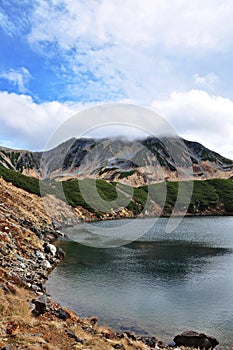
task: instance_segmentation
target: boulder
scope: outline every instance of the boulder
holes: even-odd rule
[[[63,321],[68,320],[66,319],[70,317],[68,313],[64,310],[62,308],[58,308],[60,309],[56,310],[56,316],[60,319],[65,320]]]
[[[140,337],[139,340],[140,340],[149,347],[151,348],[155,348],[158,341],[155,337],[148,337],[142,336],[144,337]]]
[[[87,319],[93,327],[94,326],[96,325],[98,321],[98,317],[96,316],[89,316]]]
[[[46,269],[50,269],[52,267],[48,260],[43,260],[41,264],[42,267]]]
[[[36,256],[38,259],[45,260],[45,256],[44,255],[41,251],[37,250],[36,252]]]
[[[57,252],[56,256],[57,255],[60,259],[63,259],[65,257],[65,253],[62,248],[58,247]]]
[[[213,349],[216,345],[220,344],[216,338],[206,335],[202,333],[198,333],[193,331],[186,331],[179,335],[175,336],[174,341],[175,342],[177,346],[188,346],[198,348],[203,348],[207,349],[211,348]]]
[[[85,344],[85,340],[80,339],[79,337],[75,335],[75,333],[71,330],[66,330],[68,337],[72,338],[77,342],[83,344]]]
[[[47,299],[46,295],[42,295],[40,296],[36,299],[32,299],[32,303],[36,306],[35,307],[33,311],[34,314],[38,316],[45,313],[47,310]]]
[[[126,338],[133,340],[134,341],[138,340],[137,339],[134,333],[129,331],[127,331],[123,333],[128,337]]]
[[[50,254],[54,256],[56,255],[57,248],[52,244],[45,242],[44,245],[44,252]]]

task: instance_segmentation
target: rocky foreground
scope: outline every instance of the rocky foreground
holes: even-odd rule
[[[60,215],[58,210],[53,222],[45,210],[41,198],[17,188],[0,178],[0,316],[0,350],[31,349],[48,349],[53,350],[57,349],[68,350],[74,349],[93,350],[123,349],[128,350],[168,349],[169,347],[153,337],[147,338],[138,338],[132,333],[127,332],[120,334],[114,333],[111,329],[98,325],[98,317],[91,316],[85,319],[81,319],[72,311],[63,308],[52,300],[46,293],[44,283],[48,277],[49,273],[63,258],[63,252],[51,243],[62,235],[57,228],[64,218],[69,218],[69,212],[59,201],[53,204],[61,206],[61,210],[65,215]]]

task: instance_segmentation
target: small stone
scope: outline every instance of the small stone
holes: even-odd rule
[[[169,342],[168,345],[170,347],[176,347],[176,343],[173,341],[171,342]]]
[[[41,295],[36,299],[32,299],[32,303],[35,305],[35,309],[33,311],[34,314],[39,315],[44,314],[47,310],[47,300],[46,295]]]
[[[19,255],[16,256],[16,257],[18,261],[22,261],[20,262],[24,261],[24,258]]]
[[[154,337],[141,337],[140,340],[144,343],[151,348],[155,348],[155,347],[157,343],[157,339]]]
[[[96,325],[98,321],[98,317],[96,316],[90,316],[87,318],[91,325],[94,326]]]
[[[23,263],[21,263],[20,266],[23,270],[24,269],[26,268],[26,265]]]
[[[56,311],[56,316],[60,319],[65,320],[63,321],[67,320],[68,317],[69,319],[69,314],[64,310],[61,308]]]
[[[80,344],[85,344],[85,341],[81,339],[77,336],[76,336],[74,332],[70,330],[66,330],[67,334],[70,338],[72,338],[77,342],[82,343]]]
[[[117,349],[124,349],[124,346],[121,344],[116,344],[112,346],[114,347],[112,348]]]
[[[46,269],[50,269],[52,267],[48,260],[43,260],[41,264],[42,267]]]
[[[40,260],[45,260],[45,256],[41,251],[37,250],[36,253],[37,258],[42,259]]]
[[[158,349],[162,348],[166,348],[166,343],[162,342],[163,341],[158,341],[157,343],[157,347]]]
[[[135,341],[137,340],[134,333],[132,332],[125,332],[125,333],[129,340],[130,339],[131,339]]]
[[[32,284],[31,287],[35,292],[39,291],[40,289],[36,284]]]
[[[45,253],[52,254],[54,256],[55,256],[57,249],[54,245],[46,242],[45,244],[44,242],[44,249]]]
[[[57,250],[57,253],[58,257],[63,258],[65,257],[65,253],[62,248],[59,247]]]
[[[56,232],[59,236],[64,237],[66,235],[64,233],[58,230]]]

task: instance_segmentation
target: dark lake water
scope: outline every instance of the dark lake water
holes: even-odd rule
[[[203,217],[201,218],[185,218],[179,226],[171,233],[166,233],[167,219],[160,219],[153,225],[153,219],[137,219],[138,226],[149,223],[151,227],[147,233],[136,241],[127,245],[114,248],[95,248],[82,245],[76,242],[64,241],[59,243],[67,254],[65,261],[53,271],[47,283],[47,289],[54,298],[63,305],[73,309],[81,316],[98,315],[100,323],[109,325],[117,331],[132,330],[140,334],[146,334],[155,335],[166,341],[171,341],[175,334],[190,329],[207,333],[216,337],[220,340],[221,345],[233,345],[233,217]],[[96,229],[105,231],[113,226],[119,230],[124,230],[124,226],[129,220],[122,220],[113,222],[100,222],[94,225],[81,224],[72,236],[80,235],[82,241],[89,240],[90,232]]]

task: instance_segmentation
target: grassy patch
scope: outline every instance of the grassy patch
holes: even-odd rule
[[[233,180],[213,179],[212,180],[208,180],[209,184],[213,187],[214,187],[215,191],[219,198],[219,201],[223,203],[226,213],[233,213]]]
[[[204,211],[208,209],[215,208],[220,201],[220,199],[217,193],[216,192],[215,187],[208,181],[194,181],[193,186],[194,184],[193,191],[193,192],[191,200],[188,211],[191,213],[194,213],[200,211]]]
[[[121,172],[119,178],[120,179],[126,178],[134,174],[135,172],[135,170],[130,170],[132,171]]]
[[[35,195],[40,195],[40,193],[39,180],[35,178],[29,177],[22,174],[14,171],[15,170],[5,168],[5,167],[0,164],[0,176],[2,176],[5,181],[10,182],[15,186],[23,189],[30,193],[37,194]]]
[[[118,194],[116,187],[117,183],[111,183],[104,180],[87,179],[79,180],[72,179],[61,183],[57,183],[53,181],[44,181],[42,195],[51,193],[62,199],[65,195],[67,202],[73,207],[80,206],[99,217],[105,212],[109,212],[112,207],[116,211],[122,202],[122,197],[126,203],[125,207],[136,215],[143,211],[147,200],[151,200],[164,208],[164,213],[168,214],[171,213],[176,203],[178,191],[183,191],[183,196],[188,198],[190,182],[167,182],[134,188],[126,185],[120,184]],[[209,210],[216,209],[220,206],[224,207],[226,214],[233,214],[233,180],[217,179],[202,181],[193,181],[193,191],[188,209],[188,212],[192,214],[199,213]],[[0,165],[0,174],[6,182],[10,182],[15,186],[23,189],[30,193],[41,195],[40,190],[39,180],[35,178],[29,177]],[[184,209],[183,203],[180,203],[180,210]],[[62,195],[60,192],[59,188],[62,188]],[[82,193],[86,194],[83,197]]]

